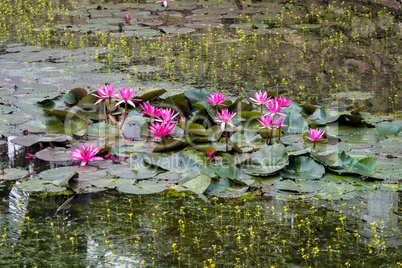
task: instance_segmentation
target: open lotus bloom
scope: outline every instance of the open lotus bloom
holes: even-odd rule
[[[163,109],[162,108],[158,108],[151,105],[152,104],[147,104],[144,102],[143,104],[139,104],[143,111],[140,111],[140,113],[143,113],[151,117],[155,117],[159,116]]]
[[[94,94],[90,94],[92,95],[98,98],[99,98],[99,100],[93,104],[95,105],[102,101],[102,100],[110,98],[118,98],[115,93],[113,84],[107,85],[107,84],[103,87],[96,88],[99,95]]]
[[[101,157],[95,157],[95,156],[100,150],[99,146],[96,146],[96,147],[92,149],[93,144],[91,143],[88,147],[87,149],[84,144],[81,145],[81,149],[76,147],[75,148],[70,154],[73,156],[72,161],[82,161],[80,165],[84,166],[86,165],[88,161],[103,160],[105,160]]]
[[[252,98],[250,97],[251,102],[255,104],[256,105],[262,105],[267,103],[268,100],[269,102],[270,97],[267,96],[267,92],[262,93],[260,90],[259,92],[255,92],[254,97],[255,98]]]
[[[326,131],[324,131],[320,129],[310,129],[306,131],[310,135],[306,137],[307,139],[314,142],[324,140],[323,136],[325,132]]]
[[[286,116],[286,114],[280,113],[285,107],[282,108],[277,100],[273,100],[266,103],[268,110],[264,110],[266,109],[262,110],[265,111],[269,113],[271,117],[275,117],[273,116],[278,115]]]
[[[116,96],[116,97],[121,100],[114,106],[116,107],[121,104],[121,103],[126,102],[135,108],[135,103],[134,105],[133,101],[143,101],[140,99],[131,99],[131,96],[136,92],[136,88],[130,89],[129,89],[126,87],[125,86],[123,90],[119,88],[118,90],[120,94],[121,97]]]
[[[167,109],[162,109],[162,110],[159,114],[155,120],[160,122],[171,123],[171,121],[179,115],[176,111],[170,108],[165,108]]]
[[[217,123],[221,123],[221,129],[223,133],[225,131],[226,123],[233,127],[235,127],[232,123],[228,122],[236,115],[236,112],[229,113],[228,109],[223,109],[221,113],[217,112],[218,117],[213,117]]]
[[[225,94],[221,94],[221,96],[219,92],[212,94],[206,98],[210,103],[210,105],[215,106],[221,105],[223,106],[227,106],[222,103],[229,99],[227,97],[225,100]]]
[[[154,139],[155,138],[156,139],[163,136],[172,134],[176,133],[175,132],[171,130],[175,127],[175,124],[171,123],[167,123],[163,122],[159,123],[160,122],[156,122],[149,126],[148,131],[155,135]]]

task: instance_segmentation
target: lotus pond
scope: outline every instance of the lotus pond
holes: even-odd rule
[[[402,9],[398,1],[379,1],[375,4],[359,1],[342,2],[302,1],[168,1],[166,6],[152,1],[18,1],[0,0],[0,162],[0,267],[398,267],[402,266],[401,104],[398,100],[401,90]]]

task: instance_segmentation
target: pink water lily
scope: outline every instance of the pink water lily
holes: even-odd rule
[[[171,123],[167,123],[163,122],[159,123],[160,122],[156,122],[152,124],[149,126],[148,131],[155,135],[155,139],[159,138],[166,135],[174,134],[175,132],[171,130],[175,127],[175,124]]]
[[[163,110],[162,108],[158,108],[151,105],[152,104],[147,104],[144,102],[143,104],[139,104],[143,110],[143,111],[140,112],[152,117],[150,118],[159,116],[162,110]]]
[[[268,115],[269,113],[271,117],[275,117],[275,115],[279,115],[286,116],[286,114],[280,113],[285,107],[282,108],[277,100],[273,100],[266,103],[268,110],[262,110],[268,112]]]
[[[176,111],[170,108],[165,108],[167,109],[162,109],[159,114],[155,120],[156,121],[168,123],[170,123],[173,119],[179,115]]]
[[[274,125],[273,129],[279,129],[279,134],[277,142],[279,143],[280,142],[281,132],[280,128],[283,126],[287,126],[289,125],[285,125],[284,122],[285,118],[279,117],[281,118],[277,118],[273,120],[273,127]]]
[[[270,100],[270,97],[267,96],[267,92],[262,93],[261,91],[254,93],[254,98],[249,97],[251,98],[250,99],[253,103],[257,105],[261,105],[266,104],[266,102]]]
[[[210,103],[210,105],[215,106],[219,106],[219,105],[223,106],[227,106],[222,103],[229,99],[230,98],[226,98],[225,100],[225,94],[222,93],[221,96],[219,92],[218,92],[214,94],[212,94],[206,98]]]
[[[116,107],[122,103],[125,102],[129,104],[135,108],[135,103],[134,105],[133,101],[143,101],[140,99],[131,99],[131,96],[136,92],[136,88],[129,89],[126,87],[124,87],[124,89],[119,88],[118,90],[119,92],[121,97],[117,96],[115,97],[121,100],[120,101],[116,103],[115,107]]]
[[[324,131],[320,129],[311,129],[311,128],[306,132],[310,135],[306,137],[307,139],[314,142],[313,148],[315,148],[315,145],[317,141],[321,141],[326,139],[323,138],[325,131]]]
[[[273,127],[272,118],[269,116],[267,116],[261,115],[261,120],[257,119],[257,120],[260,124],[260,129],[266,128],[266,143],[267,145],[271,143],[270,142],[272,137],[272,131]],[[272,130],[270,132],[270,135],[268,135],[268,130]]]
[[[86,165],[88,161],[103,160],[103,158],[101,157],[95,157],[95,156],[100,150],[99,146],[96,146],[96,147],[92,149],[93,144],[91,143],[88,147],[87,149],[84,144],[81,145],[81,149],[80,149],[76,147],[75,148],[70,154],[75,158],[70,159],[73,161],[82,161],[80,165],[80,166],[84,166]]]
[[[155,2],[158,3],[164,3],[162,4],[166,7],[164,8],[167,8],[167,3],[168,1],[172,1],[172,2],[175,0],[162,0],[160,1]]]
[[[125,17],[125,20],[129,21],[129,20],[133,19],[127,14]]]
[[[284,107],[289,107],[292,102],[292,100],[287,100],[286,97],[281,97],[279,98],[275,97],[275,101],[278,102],[279,106]]]
[[[229,113],[228,109],[223,109],[221,113],[217,112],[218,117],[212,117],[214,118],[216,122],[221,123],[221,128],[222,132],[224,132],[226,128],[226,124],[228,124],[233,127],[235,127],[232,123],[228,122],[236,115],[236,112]]]
[[[113,84],[107,85],[106,83],[104,87],[98,87],[97,89],[98,95],[92,93],[91,95],[92,95],[96,97],[100,99],[99,100],[93,104],[95,105],[102,101],[102,100],[112,98],[118,98],[115,93]]]
[[[232,123],[228,122],[238,113],[234,112],[230,113],[228,109],[223,109],[221,113],[220,114],[217,110],[217,117],[213,117],[217,123],[221,123],[221,128],[222,132],[225,132],[226,142],[226,151],[228,154],[228,136],[226,128],[226,124],[228,124],[233,127],[235,127]]]

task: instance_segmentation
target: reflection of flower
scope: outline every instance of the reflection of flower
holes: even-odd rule
[[[101,87],[97,88],[98,95],[92,93],[91,95],[95,96],[96,97],[100,99],[96,102],[93,104],[95,105],[102,101],[102,100],[110,98],[119,98],[115,95],[114,88],[113,84],[109,85],[106,84],[104,87]]]
[[[155,3],[159,3],[163,2],[163,4],[165,7],[166,9],[167,7],[167,2],[170,1],[175,1],[173,0],[160,0],[162,1],[158,1]]]
[[[129,89],[126,87],[124,87],[123,91],[120,87],[118,90],[121,96],[121,97],[116,96],[116,98],[120,99],[120,101],[114,106],[116,107],[121,104],[121,103],[126,102],[132,106],[135,107],[135,104],[131,101],[143,101],[140,99],[131,99],[131,96],[135,93],[136,89],[137,88]]]
[[[70,154],[75,158],[70,159],[73,161],[82,161],[80,165],[83,166],[85,166],[86,165],[88,161],[103,160],[103,158],[101,157],[95,157],[95,156],[100,150],[99,146],[96,146],[96,147],[92,149],[93,144],[91,143],[87,149],[84,144],[81,145],[81,149],[80,149],[76,147],[75,148]]]
[[[254,93],[254,98],[249,97],[251,98],[250,99],[253,103],[257,105],[261,105],[266,104],[267,101],[269,101],[270,97],[267,97],[267,92],[262,93],[261,91]]]
[[[167,135],[173,134],[176,133],[171,130],[175,127],[175,124],[171,123],[167,123],[163,122],[159,123],[160,122],[156,122],[149,126],[148,131],[155,135],[154,139]]]
[[[227,106],[222,103],[229,99],[227,97],[225,100],[225,94],[220,95],[218,91],[217,93],[213,94],[212,94],[206,98],[211,104],[209,105],[216,106],[221,105],[223,106]]]
[[[233,118],[236,114],[236,112],[229,113],[228,109],[223,109],[221,113],[217,112],[218,117],[212,117],[216,120],[214,121],[221,123],[221,129],[223,133],[225,131],[226,123],[233,127],[236,127],[231,123],[228,121]]]

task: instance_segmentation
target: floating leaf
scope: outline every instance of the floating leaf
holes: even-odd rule
[[[273,187],[278,190],[283,190],[296,192],[301,193],[310,193],[318,191],[322,189],[323,187],[322,183],[318,181],[306,180],[298,180],[294,181],[290,180],[284,180],[280,181],[275,182]]]
[[[390,135],[394,135],[397,136],[401,134],[402,132],[402,121],[396,121],[392,122],[383,122],[375,125],[375,127],[379,133],[386,136]]]
[[[185,91],[184,94],[190,101],[192,104],[200,102],[205,101],[208,96],[210,96],[210,94],[208,91],[198,90],[187,90],[189,91]]]
[[[165,93],[166,93],[166,91],[165,89],[161,89],[159,90],[155,90],[144,94],[139,97],[141,99],[145,102],[154,100],[159,97]]]
[[[124,179],[134,179],[138,176],[136,176],[136,172],[133,170],[131,166],[126,166],[119,165],[119,166],[108,168],[107,172],[111,175],[114,176]]]
[[[250,164],[242,165],[241,169],[245,173],[250,175],[259,176],[267,176],[276,172],[280,170],[289,164],[289,158],[284,145],[280,144],[275,144],[271,146],[265,146],[258,151],[250,155],[250,159],[251,158],[256,161],[257,164]]]
[[[70,161],[72,158],[71,154],[70,156],[71,151],[63,147],[49,147],[40,151],[35,154],[36,157],[45,161],[51,161],[49,162],[60,161]]]
[[[111,135],[117,135],[118,133],[117,127],[112,125],[102,122],[98,123],[94,123],[90,125],[89,125],[87,133],[88,136],[103,137],[105,137]]]
[[[38,174],[38,177],[44,180],[48,181],[57,186],[61,187],[65,187],[70,179],[77,173],[75,167],[73,166],[69,166],[71,167],[63,167],[51,169],[42,172]]]
[[[148,181],[141,181],[136,184],[138,185],[124,184],[125,185],[118,184],[117,189],[118,191],[130,194],[142,195],[149,194],[153,194],[161,192],[163,192],[166,188],[164,184]]]
[[[194,134],[202,136],[207,136],[207,130],[201,125],[194,123],[184,122],[180,122],[176,125],[181,128],[188,134]]]
[[[60,193],[60,194],[64,193],[67,189],[64,187],[57,186],[51,182],[46,180],[43,180],[38,177],[35,176],[21,182],[20,185],[18,182],[15,186],[20,189],[22,189],[28,192],[45,192]]]
[[[179,185],[181,185],[191,190],[195,193],[200,194],[204,193],[206,189],[207,189],[211,182],[211,180],[210,176],[204,173],[201,174],[191,179],[179,181]]]
[[[0,173],[0,181],[2,180],[9,181],[16,180],[20,179],[28,174],[28,171],[16,168],[6,168],[8,169],[4,169],[2,173]]]
[[[35,135],[21,136],[17,137],[12,140],[12,143],[22,146],[30,147],[31,146],[37,143],[50,142],[63,142],[67,141],[72,140],[72,137],[67,135],[47,134],[43,135]]]
[[[305,156],[297,156],[299,157],[292,158],[289,165],[280,171],[280,175],[285,178],[296,179],[308,179],[306,180],[313,179],[318,179],[322,177],[325,172],[325,167],[319,164],[309,157]]]

